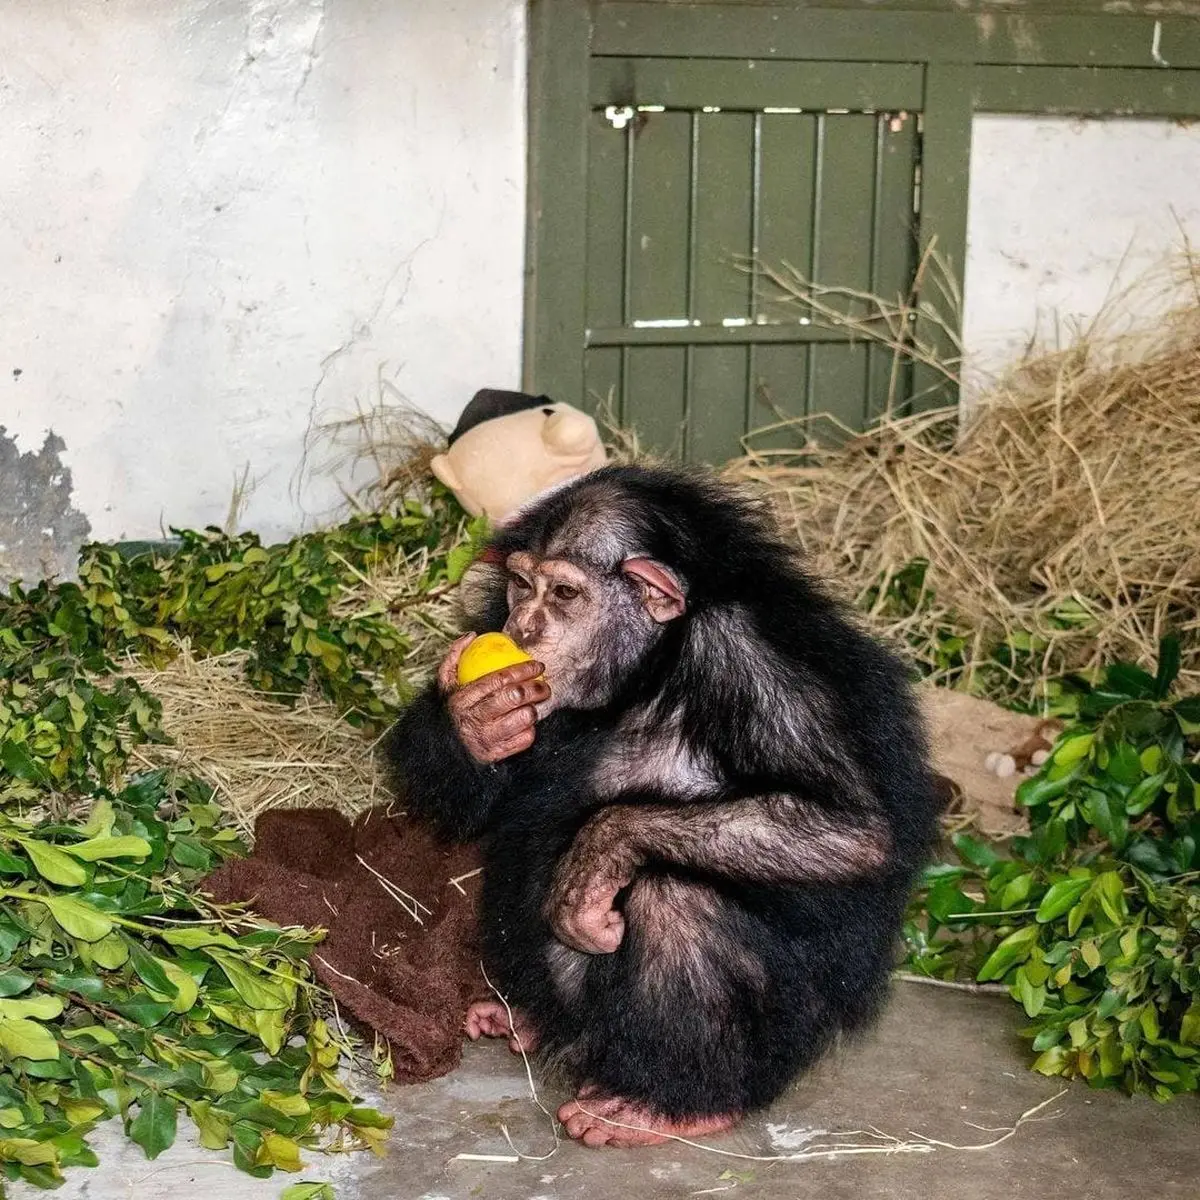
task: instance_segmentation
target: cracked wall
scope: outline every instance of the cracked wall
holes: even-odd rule
[[[281,537],[328,511],[339,495],[332,479],[301,473],[309,423],[347,416],[376,399],[379,378],[442,421],[451,422],[478,386],[518,386],[524,266],[524,3],[514,0],[5,0],[0,15],[0,418],[22,451],[37,453],[52,428],[66,444],[60,453],[74,480],[74,501],[100,539],[158,537],[167,525],[222,523],[243,469],[252,484],[242,523]]]
[[[90,527],[86,517],[72,505],[72,475],[59,458],[65,442],[54,434],[48,434],[39,452],[22,452],[0,424],[0,582],[16,579],[29,584],[47,576],[71,577],[74,573],[78,548],[88,538]]]

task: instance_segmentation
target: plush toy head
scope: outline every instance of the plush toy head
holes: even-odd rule
[[[449,439],[448,450],[431,461],[432,471],[471,515],[485,514],[493,523],[501,523],[542,492],[603,465],[607,459],[594,419],[569,405],[553,403],[548,397],[486,389],[479,391],[465,409]]]

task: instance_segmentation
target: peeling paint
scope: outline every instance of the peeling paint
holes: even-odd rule
[[[14,438],[0,424],[0,579],[31,583],[48,576],[73,576],[80,546],[88,539],[91,527],[86,517],[72,505],[72,474],[59,458],[66,445],[54,432],[48,433],[40,452],[21,452]]]

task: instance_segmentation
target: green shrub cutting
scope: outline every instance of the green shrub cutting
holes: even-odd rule
[[[1179,664],[1178,644],[1165,639],[1156,676],[1128,664],[1112,665],[1094,687],[1076,681],[1082,692],[1078,716],[1058,740],[1050,760],[1018,789],[1017,801],[1029,811],[1030,833],[1014,840],[1007,853],[963,834],[953,839],[958,861],[930,867],[914,900],[905,932],[910,970],[936,978],[1002,982],[1025,1010],[1036,1070],[1048,1075],[1081,1076],[1095,1087],[1118,1087],[1164,1100],[1197,1089],[1200,1078],[1200,819],[1200,696],[1171,696]]]
[[[204,1148],[231,1152],[235,1165],[255,1175],[300,1170],[306,1149],[380,1148],[391,1120],[356,1103],[339,1074],[353,1047],[326,1024],[322,996],[305,962],[320,933],[269,926],[237,907],[214,906],[197,893],[196,882],[227,857],[246,852],[204,783],[162,771],[130,776],[129,755],[140,744],[164,740],[157,699],[116,668],[119,655],[163,662],[186,637],[197,655],[247,648],[249,682],[284,698],[314,688],[367,729],[384,725],[404,695],[397,667],[410,643],[381,602],[348,613],[338,601],[378,565],[424,554],[418,590],[432,591],[462,574],[484,530],[465,524],[451,501],[437,496],[429,507],[411,501],[397,513],[357,517],[341,526],[266,548],[254,537],[181,531],[176,553],[125,558],[112,547],[90,546],[82,554],[78,583],[44,583],[0,596],[0,1165],[6,1178],[54,1188],[68,1167],[97,1164],[87,1138],[98,1123],[114,1116],[151,1159],[173,1144],[181,1121],[191,1121]]]

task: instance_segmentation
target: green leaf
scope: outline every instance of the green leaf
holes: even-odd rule
[[[176,990],[172,1004],[173,1011],[181,1015],[190,1011],[199,998],[199,987],[192,975],[174,961],[163,959],[156,959],[158,964],[173,984]],[[162,993],[163,998],[169,998],[166,993]]]
[[[1040,902],[1035,918],[1037,922],[1043,924],[1052,920],[1066,912],[1073,907],[1083,893],[1090,885],[1091,879],[1066,879],[1057,883],[1050,888]]]
[[[244,1002],[253,1009],[283,1009],[288,1007],[288,998],[281,987],[261,974],[249,968],[227,951],[210,947],[207,952],[217,963]]]
[[[129,946],[130,957],[134,970],[150,990],[169,1000],[173,1000],[178,994],[178,988],[167,974],[158,960],[138,943],[131,940]]]
[[[269,1010],[256,1010],[255,1015],[255,1025],[257,1034],[270,1054],[278,1054],[285,1040],[286,1034],[286,1011],[282,1008]]]
[[[1053,755],[1053,761],[1059,766],[1070,766],[1082,760],[1090,751],[1094,741],[1094,734],[1090,732],[1069,735],[1060,742]]]
[[[104,1026],[91,1025],[63,1030],[65,1038],[77,1038],[87,1036],[92,1038],[100,1044],[110,1046],[117,1045],[119,1040],[115,1034]]]
[[[280,1195],[280,1200],[336,1200],[335,1193],[332,1185],[322,1182],[303,1182],[286,1187]]]
[[[1112,922],[1117,925],[1121,924],[1129,914],[1124,893],[1124,884],[1119,874],[1112,870],[1100,875],[1097,880],[1097,889],[1102,909]]]
[[[1200,731],[1200,695],[1179,700],[1173,707],[1173,711],[1184,733],[1188,734]]]
[[[1037,1058],[1032,1065],[1033,1070],[1048,1076],[1062,1074],[1067,1062],[1067,1051],[1061,1046],[1056,1045],[1048,1049]]]
[[[20,843],[30,858],[37,872],[49,882],[65,887],[79,887],[87,882],[87,871],[82,865],[56,847],[33,839],[20,839]]]
[[[1200,999],[1194,1000],[1182,1018],[1180,1029],[1180,1042],[1186,1045],[1200,1046]]]
[[[31,997],[18,999],[0,999],[0,1019],[32,1017],[42,1020],[49,1020],[61,1015],[65,1006],[61,997],[47,993]]]
[[[106,914],[90,905],[66,895],[55,896],[31,894],[28,898],[45,906],[60,926],[70,935],[88,942],[98,942],[112,932],[115,922]]]
[[[953,845],[960,856],[967,862],[986,870],[1000,861],[999,855],[988,845],[963,833],[954,835]]]
[[[199,1100],[188,1104],[189,1112],[198,1129],[201,1145],[209,1150],[224,1150],[229,1143],[231,1122],[229,1118],[213,1109],[211,1102]]]
[[[115,970],[122,966],[129,959],[129,940],[114,931],[92,945],[92,957],[96,965],[108,970]]]
[[[300,1156],[300,1147],[296,1142],[270,1130],[263,1132],[262,1138],[263,1144],[259,1155],[265,1162],[288,1172],[298,1172],[304,1168]]]
[[[1054,799],[1066,792],[1077,775],[1077,770],[1055,779],[1050,778],[1044,773],[1025,780],[1017,788],[1015,798],[1017,804],[1026,807],[1037,807]]]
[[[11,997],[27,991],[34,984],[34,978],[12,967],[0,969],[0,997]]]
[[[234,1090],[238,1085],[240,1078],[240,1074],[237,1068],[231,1063],[222,1059],[215,1058],[202,1063],[202,1070],[206,1085],[209,1089],[219,1095],[224,1095]]]
[[[9,1058],[25,1058],[35,1061],[50,1061],[58,1058],[59,1048],[52,1034],[45,1026],[26,1018],[0,1019],[0,1046]]]
[[[1025,925],[1001,941],[981,966],[977,976],[978,982],[985,982],[1003,977],[1010,968],[1027,957],[1038,939],[1039,930],[1037,925]]]
[[[151,853],[152,847],[145,839],[133,836],[103,836],[91,838],[86,841],[62,846],[63,850],[76,857],[90,862],[120,858],[145,858]]]
[[[1142,779],[1142,769],[1139,755],[1135,747],[1127,742],[1120,742],[1112,748],[1107,766],[1105,770],[1107,775],[1123,786],[1131,787]]]
[[[199,842],[194,839],[185,837],[180,837],[174,840],[171,851],[173,859],[182,867],[198,870],[208,870],[212,864],[212,853]]]
[[[168,944],[188,949],[198,949],[216,946],[238,950],[238,944],[232,937],[218,928],[197,926],[198,927],[180,927],[163,930],[159,935]]]
[[[260,1095],[262,1101],[287,1116],[293,1117],[307,1115],[310,1111],[310,1105],[304,1096],[297,1093],[286,1093],[266,1088]]]
[[[171,1003],[148,1000],[134,1000],[125,1002],[114,1003],[112,1007],[119,1013],[140,1026],[147,1028],[152,1027],[162,1022],[173,1010]]]
[[[110,1115],[109,1107],[102,1101],[94,1098],[81,1098],[65,1096],[59,1099],[59,1105],[63,1110],[69,1122],[74,1126],[89,1124]]]
[[[1127,797],[1125,803],[1126,812],[1131,816],[1139,816],[1150,807],[1158,797],[1167,778],[1167,772],[1159,772],[1144,779],[1134,787]],[[1144,768],[1145,762],[1145,753],[1140,758]]]
[[[28,864],[0,848],[0,875],[28,878]]]
[[[177,1105],[173,1099],[151,1090],[141,1100],[138,1114],[129,1127],[128,1136],[143,1148],[148,1159],[154,1159],[173,1144],[177,1130]]]
[[[1156,674],[1154,681],[1154,698],[1164,699],[1168,694],[1179,673],[1181,659],[1179,639],[1172,634],[1162,638],[1159,645],[1159,655]]]
[[[99,799],[94,802],[86,824],[82,827],[82,831],[90,837],[106,837],[110,835],[115,822],[115,812],[111,802],[105,799]]]
[[[56,1164],[58,1160],[58,1151],[51,1143],[27,1138],[2,1138],[0,1142],[0,1161],[14,1162],[29,1166]]]
[[[38,784],[44,783],[47,777],[44,769],[38,761],[32,757],[23,745],[7,739],[0,748],[0,764],[15,778],[26,782]]]
[[[1155,678],[1139,668],[1127,663],[1116,663],[1107,668],[1106,675],[1107,686],[1112,691],[1134,699],[1149,699],[1155,696],[1156,684]]]

